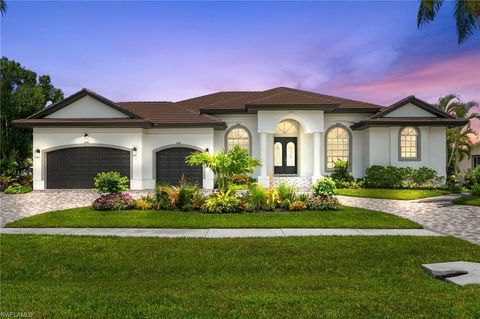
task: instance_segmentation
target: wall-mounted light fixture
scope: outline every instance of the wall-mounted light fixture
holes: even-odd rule
[[[137,154],[137,147],[133,147],[132,150],[132,156],[136,156]]]
[[[40,149],[36,149],[35,152],[35,157],[38,158],[40,157],[40,153],[41,153]]]
[[[205,148],[205,152],[208,153],[209,152],[209,148]]]
[[[83,137],[84,139],[84,143],[89,143],[89,137],[88,133],[84,133]]]

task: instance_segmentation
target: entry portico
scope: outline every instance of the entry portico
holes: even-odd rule
[[[284,175],[291,176],[303,176],[310,177],[313,183],[322,176],[321,170],[322,160],[321,151],[322,145],[322,137],[324,130],[324,110],[298,110],[294,111],[284,110],[279,110],[273,111],[267,110],[265,111],[258,111],[257,115],[258,125],[258,132],[260,135],[260,158],[263,164],[258,179],[259,183],[267,187],[270,185],[271,177]]]

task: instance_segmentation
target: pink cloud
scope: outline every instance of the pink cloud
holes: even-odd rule
[[[410,95],[415,95],[430,102],[436,102],[439,97],[450,93],[454,93],[460,95],[464,101],[471,100],[480,101],[480,53],[476,53],[456,57],[442,61],[430,63],[420,67],[404,69],[379,80],[373,82],[362,84],[347,84],[334,89],[338,92],[349,92],[356,97],[369,101],[374,101],[383,104],[388,105],[400,99]]]

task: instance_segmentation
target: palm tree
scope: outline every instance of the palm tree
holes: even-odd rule
[[[464,103],[456,94],[450,94],[439,98],[438,103],[433,105],[441,110],[457,117],[469,120],[465,126],[458,128],[447,129],[448,160],[447,165],[447,171],[452,172],[457,171],[457,164],[467,156],[469,158],[473,144],[472,139],[479,134],[472,128],[472,122],[475,120],[480,120],[480,114],[475,110],[479,105],[476,101],[471,101]]]
[[[4,0],[0,0],[0,12],[2,16],[3,16],[6,11],[7,7],[6,1]]]
[[[475,29],[479,28],[480,24],[480,0],[455,0],[454,16],[456,21],[456,25],[458,41],[459,45],[470,36],[472,35]],[[444,1],[442,0],[421,0],[420,3],[417,18],[417,27],[421,28],[428,23],[432,22],[435,19],[436,15],[442,6]]]

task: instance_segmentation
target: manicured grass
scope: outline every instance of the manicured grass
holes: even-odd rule
[[[468,197],[463,197],[455,199],[453,201],[454,204],[465,205],[480,206],[480,196],[466,196]]]
[[[316,237],[229,239],[178,239],[3,235],[1,264],[2,300],[0,307],[3,314],[12,311],[33,312],[34,317],[45,318],[275,318],[480,318],[480,285],[472,285],[461,287],[432,278],[423,271],[420,264],[459,260],[480,261],[480,247],[452,237]]]
[[[409,200],[418,199],[449,194],[449,191],[443,190],[420,190],[398,189],[369,189],[361,188],[359,189],[337,189],[338,194],[346,196],[359,197],[377,198],[386,199]]]
[[[390,214],[358,208],[343,207],[338,211],[273,212],[234,214],[207,214],[196,212],[162,211],[145,211],[135,210],[131,211],[101,212],[85,207],[41,214],[9,223],[6,227],[130,227],[153,228],[276,228],[280,227],[301,228],[421,228],[421,226],[409,220]]]

